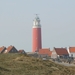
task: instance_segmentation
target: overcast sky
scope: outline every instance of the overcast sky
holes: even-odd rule
[[[39,17],[41,21],[42,31],[42,47],[45,48],[50,48],[52,49],[54,47],[62,47],[75,46],[75,0],[0,0],[0,46],[4,46],[8,47],[9,45],[13,45],[18,49],[23,49],[27,52],[31,52],[32,50],[32,32],[33,20],[35,16],[35,14],[39,14]]]

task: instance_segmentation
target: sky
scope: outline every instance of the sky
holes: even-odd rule
[[[53,47],[64,47],[75,46],[75,0],[0,0],[0,48],[1,46],[5,46],[7,47],[11,45],[15,46],[19,51],[19,49],[23,49],[27,52],[31,52],[32,50],[32,33],[33,19],[35,18],[35,14],[39,14],[38,15],[41,21],[42,31],[42,47],[45,48],[50,48],[52,51]]]

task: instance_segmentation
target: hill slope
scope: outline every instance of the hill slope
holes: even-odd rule
[[[0,54],[0,75],[75,75],[75,67],[68,67],[59,65],[54,63],[50,61],[44,61],[40,59],[36,59],[32,57],[26,56],[28,55],[16,54]]]

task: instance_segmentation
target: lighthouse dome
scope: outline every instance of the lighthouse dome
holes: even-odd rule
[[[40,20],[38,16],[36,16],[34,20],[35,21],[40,22]]]
[[[34,17],[33,25],[36,26],[40,26],[40,20],[37,14],[35,18]]]

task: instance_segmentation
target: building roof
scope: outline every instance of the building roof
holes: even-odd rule
[[[12,46],[8,46],[8,48],[6,50],[10,51],[14,46],[10,45]]]
[[[8,52],[12,50],[12,48],[16,48],[15,47],[11,45],[9,46],[8,46],[7,50],[6,48],[7,52]]]
[[[7,48],[3,46],[1,47],[0,48],[0,53],[5,49]]]
[[[75,47],[69,47],[69,52],[71,53],[75,53]]]
[[[58,55],[68,55],[68,52],[66,48],[54,48],[54,49]]]
[[[21,49],[22,50],[17,51],[20,53],[25,52],[25,51]]]
[[[42,48],[44,49],[39,49],[39,54],[48,54],[46,55],[51,56],[52,51],[51,53],[50,48]]]

